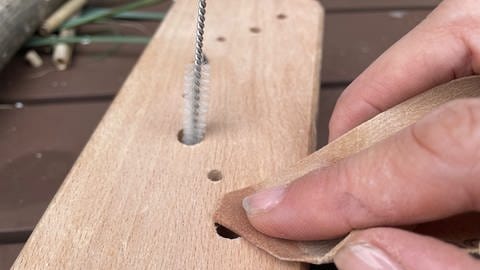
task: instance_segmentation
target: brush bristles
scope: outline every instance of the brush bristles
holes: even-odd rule
[[[209,74],[209,66],[206,64],[202,65],[199,93],[195,93],[194,86],[194,80],[193,67],[188,67],[185,77],[184,92],[184,97],[185,103],[184,110],[183,133],[182,142],[188,145],[192,145],[200,142],[204,137],[206,129],[206,117],[208,109],[208,96]]]

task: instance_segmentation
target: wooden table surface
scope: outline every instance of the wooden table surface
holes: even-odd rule
[[[19,54],[0,74],[0,157],[0,270],[8,269],[66,175],[144,48],[140,45],[106,45],[90,44],[76,46],[73,65],[69,70],[62,72],[55,71],[47,56],[43,56],[45,64],[40,70],[29,67]],[[322,74],[322,88],[318,121],[318,136],[319,148],[326,143],[328,134],[328,121],[338,96],[353,79],[387,48],[421,21],[440,1],[436,0],[322,0],[327,12],[326,17]],[[84,32],[116,31],[123,34],[152,35],[159,23],[122,22],[119,26],[105,25],[82,28]],[[169,5],[163,5],[153,10],[167,10]]]

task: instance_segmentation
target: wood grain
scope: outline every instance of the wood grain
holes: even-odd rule
[[[255,182],[295,162],[313,150],[314,140],[314,122],[319,83],[323,10],[317,2],[309,0],[277,0],[211,1],[207,11],[205,50],[211,66],[211,98],[207,135],[203,143],[190,147],[178,143],[177,137],[182,121],[182,90],[184,70],[193,58],[193,31],[195,22],[196,0],[179,0],[174,4],[165,21],[135,68],[39,223],[15,264],[14,269],[297,269],[304,267],[297,263],[280,262],[241,239],[225,239],[217,236],[212,216],[216,201],[226,192]],[[212,182],[206,176],[213,169],[221,170],[223,177],[220,181]]]

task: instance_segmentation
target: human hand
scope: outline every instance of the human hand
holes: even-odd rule
[[[257,229],[271,236],[289,239],[304,240],[328,239],[340,236],[357,229],[367,229],[353,234],[348,243],[335,257],[335,262],[340,269],[480,269],[480,263],[455,247],[437,240],[398,229],[377,227],[420,223],[443,218],[465,212],[480,211],[480,99],[454,101],[441,107],[410,127],[379,143],[332,166],[308,174],[288,185],[259,192],[245,199],[244,206],[250,221]],[[410,97],[439,84],[461,76],[480,73],[480,31],[474,28],[480,27],[480,6],[477,0],[449,0],[443,2],[428,18],[385,53],[351,84],[339,100],[331,121],[331,139],[336,138],[358,124]]]

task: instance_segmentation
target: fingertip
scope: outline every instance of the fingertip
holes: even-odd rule
[[[339,269],[350,270],[366,270],[370,269],[374,270],[378,269],[385,270],[403,270],[402,266],[381,249],[371,244],[364,242],[357,242],[359,243],[348,244],[341,248],[335,256],[334,258],[334,262]]]
[[[243,200],[243,206],[250,222],[258,231],[271,236],[279,238],[295,240],[307,240],[330,239],[343,235],[350,230],[341,213],[338,213],[338,204],[335,194],[331,189],[339,187],[337,184],[332,185],[337,176],[329,171],[337,171],[330,168],[324,168],[305,175],[285,186],[277,187],[261,191]],[[325,179],[331,177],[330,182]]]
[[[396,268],[371,268],[373,267],[356,268],[352,267],[353,263],[360,264],[391,265],[396,266],[402,269],[480,269],[480,261],[477,261],[465,252],[454,246],[433,238],[394,228],[373,228],[353,233],[349,240],[335,256],[334,260],[341,270],[370,269],[398,269]]]
[[[286,191],[286,185],[283,185],[259,191],[243,199],[242,205],[248,216],[253,218],[257,215],[268,212],[278,205],[282,201]]]

